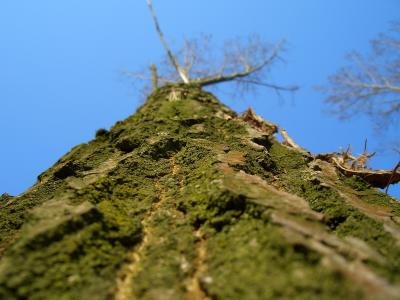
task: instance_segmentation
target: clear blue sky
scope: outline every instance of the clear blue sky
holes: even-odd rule
[[[34,183],[37,175],[49,167],[76,144],[89,141],[98,128],[110,128],[115,122],[132,114],[140,103],[140,96],[127,78],[121,75],[123,71],[139,69],[159,60],[163,50],[156,34],[144,0],[1,0],[0,8],[0,193],[19,194]],[[366,137],[372,150],[383,143],[374,133],[369,119],[359,118],[346,122],[340,122],[324,111],[323,97],[313,87],[325,83],[327,77],[345,63],[345,54],[354,49],[365,53],[368,49],[368,41],[378,33],[387,30],[390,21],[398,19],[400,10],[400,0],[246,0],[207,0],[195,1],[173,0],[154,0],[154,5],[167,38],[171,43],[203,33],[211,34],[216,42],[231,38],[255,33],[271,41],[287,38],[289,49],[285,56],[287,63],[276,68],[271,78],[280,83],[297,83],[301,88],[293,98],[287,97],[283,103],[270,91],[261,91],[257,96],[249,95],[240,100],[221,95],[223,101],[237,111],[244,111],[250,104],[262,116],[284,127],[297,142],[314,153],[334,151],[351,143],[356,151],[361,151]],[[392,168],[400,158],[387,153],[375,158],[375,167]],[[400,199],[400,187],[392,187],[392,193]]]

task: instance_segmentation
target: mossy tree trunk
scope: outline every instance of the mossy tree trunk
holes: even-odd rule
[[[356,177],[348,178],[338,174],[334,166],[311,155],[288,147],[278,142],[267,129],[242,119],[211,95],[194,85],[166,86],[156,91],[134,115],[114,126],[110,131],[99,130],[94,141],[76,147],[40,176],[36,184],[20,196],[3,195],[0,200],[0,299],[195,299],[400,299],[400,205],[392,198],[372,188]]]

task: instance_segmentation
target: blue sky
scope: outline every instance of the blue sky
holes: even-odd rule
[[[144,0],[56,0],[2,0],[0,6],[0,191],[16,195],[25,190],[35,182],[37,176],[77,144],[90,141],[98,128],[109,128],[116,122],[133,113],[142,100],[137,90],[123,74],[124,71],[137,70],[157,61],[164,53],[156,34]],[[369,46],[368,41],[389,28],[389,22],[399,18],[400,2],[396,0],[301,0],[217,0],[187,1],[181,0],[153,1],[165,34],[172,45],[178,45],[182,38],[195,37],[202,33],[211,34],[216,43],[233,37],[255,34],[273,42],[285,38],[288,42],[288,50],[285,54],[286,63],[276,67],[270,76],[275,82],[299,85],[301,89],[292,97],[287,95],[283,101],[278,99],[272,91],[261,90],[257,95],[246,95],[240,101],[221,94],[221,100],[240,113],[251,105],[261,116],[284,127],[297,142],[314,153],[335,151],[352,143],[356,152],[361,152],[366,137],[371,149],[383,146],[382,138],[374,133],[372,125],[367,118],[359,117],[342,123],[324,111],[323,96],[313,88],[326,82],[327,77],[346,63],[345,54],[354,49],[366,54]],[[388,152],[375,157],[374,166],[378,168],[392,168],[400,158]],[[391,187],[391,193],[400,199],[400,187]],[[393,129],[389,136],[398,138],[398,133]]]

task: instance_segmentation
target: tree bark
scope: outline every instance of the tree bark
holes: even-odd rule
[[[371,187],[358,177],[344,177],[333,164],[278,142],[266,122],[243,119],[198,86],[184,84],[162,87],[156,90],[136,113],[108,130],[99,130],[94,140],[75,147],[52,167],[39,176],[36,185],[17,197],[4,194],[0,199],[0,299],[11,299],[230,299],[400,299],[400,205],[395,199]]]

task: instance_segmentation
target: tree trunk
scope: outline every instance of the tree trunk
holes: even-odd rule
[[[273,137],[267,122],[261,124],[239,117],[210,94],[193,85],[176,85],[159,88],[134,115],[115,125],[110,131],[98,130],[95,140],[75,147],[51,168],[39,176],[37,184],[16,198],[5,194],[0,198],[0,299],[141,299],[168,300],[191,299],[195,300],[216,299],[236,300],[253,299],[400,299],[400,206],[397,201],[373,188],[357,177],[345,177],[330,163],[280,143]]]

